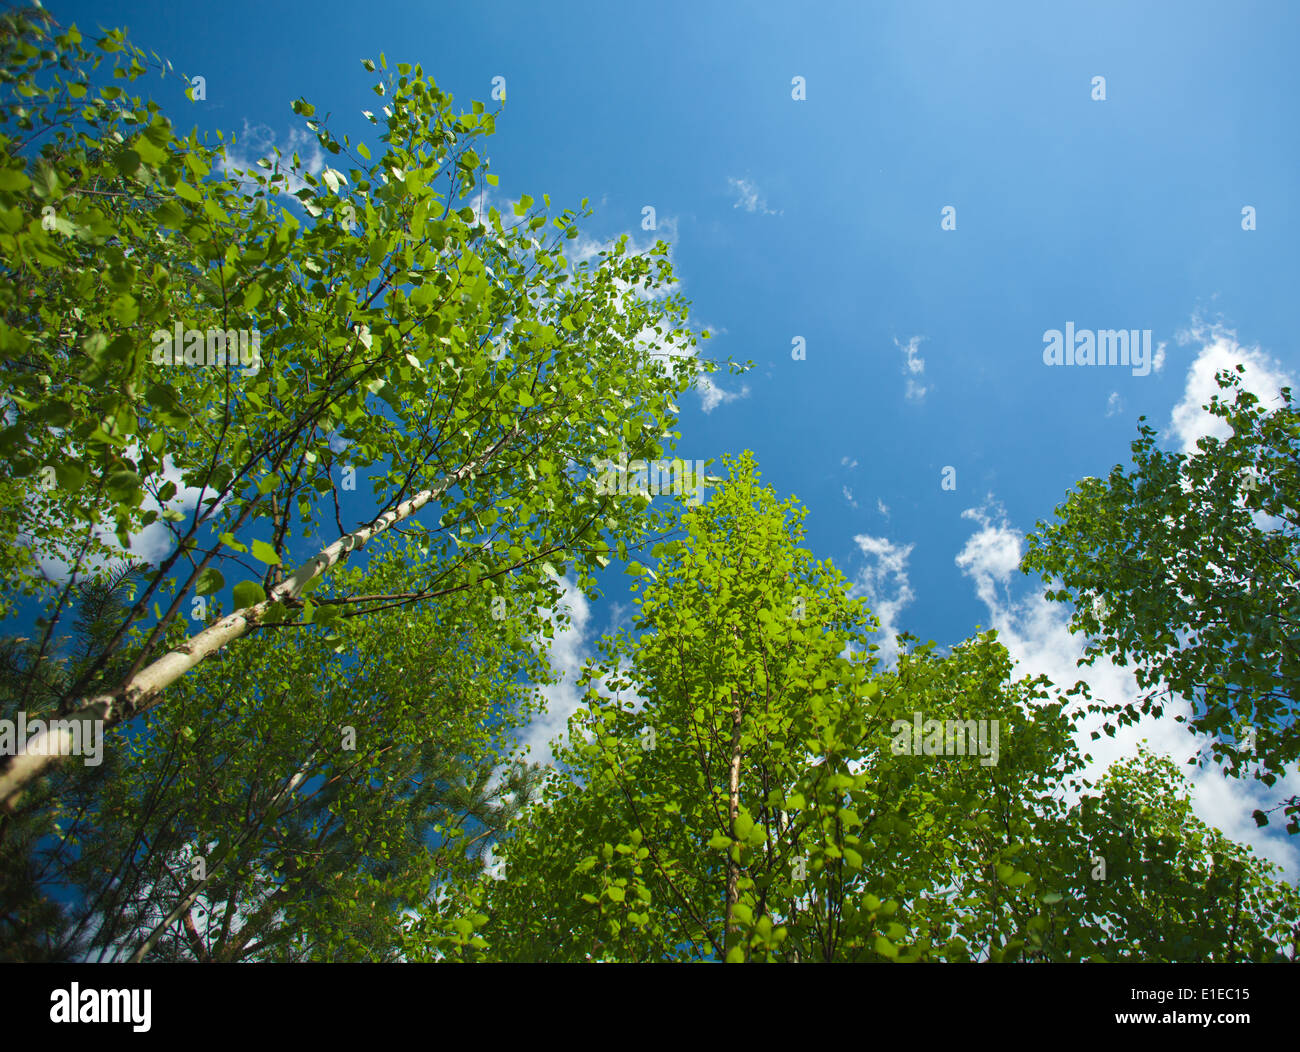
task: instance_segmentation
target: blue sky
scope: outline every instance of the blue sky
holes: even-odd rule
[[[1022,538],[1080,478],[1126,463],[1140,413],[1163,431],[1167,448],[1187,448],[1207,426],[1197,408],[1213,391],[1213,371],[1242,360],[1259,392],[1300,375],[1293,306],[1300,270],[1297,204],[1300,6],[1287,3],[864,3],[452,4],[188,5],[100,0],[47,4],[62,23],[129,27],[133,42],[206,79],[206,101],[166,106],[181,127],[233,131],[249,157],[302,131],[288,103],[304,95],[336,131],[377,143],[360,111],[375,104],[362,57],[419,63],[466,108],[505,76],[508,100],[488,148],[499,201],[548,192],[557,212],[588,196],[595,210],[584,237],[666,238],[695,323],[716,333],[707,352],[757,364],[745,377],[718,376],[719,391],[683,401],[681,456],[703,459],[752,448],[769,485],[809,507],[807,544],[870,595],[887,628],[953,645],[981,626],[996,626],[1026,671],[1071,684],[1081,644],[1016,568]],[[1123,366],[1047,367],[1042,360],[1044,331],[1075,328],[1150,330],[1161,368],[1141,377]],[[1300,875],[1300,850],[1250,822],[1251,807],[1278,799],[1205,772],[1195,775],[1198,811]],[[620,580],[599,605],[575,599],[577,617],[557,656],[575,666],[619,614]],[[1168,719],[1141,731],[1181,762],[1196,748]],[[1101,665],[1089,676],[1111,700],[1134,688],[1126,670]],[[576,696],[561,686],[534,744],[561,725]],[[657,231],[641,230],[644,206],[655,208]],[[956,230],[940,229],[944,207],[955,208]],[[1244,206],[1255,208],[1257,229],[1242,230]],[[805,339],[807,360],[791,359],[794,338]],[[956,469],[956,490],[939,486],[947,466]],[[805,78],[806,99],[792,99],[793,77]],[[1105,77],[1105,101],[1094,99],[1094,77]]]

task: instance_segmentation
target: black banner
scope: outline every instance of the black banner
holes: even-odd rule
[[[213,965],[3,965],[6,1009],[11,1022],[24,1028],[89,1031],[105,1026],[129,1039],[188,1037],[237,1024],[244,1035],[258,1038],[373,1037],[377,1020],[415,1009],[437,1021],[438,1033],[494,1027],[543,1027],[551,1034],[565,1017],[576,1018],[587,1036],[593,1023],[680,1036],[683,1023],[713,1019],[759,1020],[766,1011],[795,1012],[810,1012],[808,1022],[861,1027],[872,1016],[926,1033],[995,1026],[1011,1034],[1028,1025],[1084,1036],[1121,1031],[1293,1027],[1298,972],[1283,965],[876,965],[835,969],[788,966],[743,969],[682,965]]]

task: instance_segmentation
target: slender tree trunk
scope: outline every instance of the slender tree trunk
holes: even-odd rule
[[[733,689],[733,726],[728,787],[728,808],[731,837],[736,839],[736,823],[739,807],[739,780],[742,755],[741,746],[742,712],[740,703]],[[734,915],[734,909],[738,899],[739,863],[734,860],[729,848],[726,893],[725,927],[724,946],[729,951],[732,937],[738,930]]]
[[[1224,959],[1226,963],[1231,963],[1236,941],[1241,903],[1241,874],[1239,873],[1236,881],[1233,913],[1226,954]]]

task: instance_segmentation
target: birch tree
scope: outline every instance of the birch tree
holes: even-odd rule
[[[485,195],[496,181],[480,152],[496,121],[479,103],[462,113],[419,67],[402,64],[375,83],[374,147],[333,133],[304,99],[292,105],[330,160],[319,173],[275,154],[247,172],[233,167],[225,148],[177,131],[158,103],[125,95],[151,60],[115,30],[87,50],[74,26],[61,33],[11,14],[0,108],[0,293],[0,367],[5,374],[0,485],[23,495],[4,557],[19,590],[44,604],[35,645],[49,651],[70,590],[88,565],[130,547],[146,526],[166,531],[166,550],[103,650],[55,707],[66,719],[118,727],[158,705],[170,685],[255,629],[290,635],[317,621],[359,617],[468,590],[525,589],[538,607],[554,604],[567,569],[588,589],[615,540],[635,548],[657,528],[643,501],[610,501],[588,478],[603,458],[659,456],[673,445],[676,401],[711,364],[698,358],[663,242],[639,255],[621,239],[593,261],[571,266],[563,247],[578,234],[578,214],[522,194],[504,219]],[[427,524],[426,558],[391,592],[310,597],[325,575],[362,548],[419,520]],[[0,773],[0,797],[10,808],[67,743],[56,735],[8,759]],[[109,690],[89,688],[134,624],[144,629],[133,664]],[[173,632],[197,599],[229,598],[229,613],[186,639]],[[216,353],[239,331],[248,336],[238,365]],[[36,557],[68,565],[66,580],[47,580]]]
[[[660,547],[653,567],[631,567],[644,586],[632,627],[602,642],[602,657],[586,670],[590,691],[539,801],[506,830],[489,875],[450,886],[409,928],[406,953],[413,958],[560,961],[764,961],[1271,960],[1294,957],[1298,898],[1271,866],[1194,819],[1178,772],[1151,759],[1116,766],[1099,787],[1083,781],[1076,722],[1087,706],[1040,677],[1014,676],[1010,655],[989,631],[944,652],[904,634],[896,666],[881,669],[869,655],[873,616],[837,570],[800,547],[802,510],[759,485],[752,456],[729,461],[731,478],[685,520],[686,537]],[[1234,916],[1223,924],[1223,901],[1231,888]]]
[[[0,913],[18,938],[6,939],[6,956],[27,959],[238,961],[247,960],[381,960],[394,958],[400,912],[422,904],[434,882],[473,871],[505,820],[528,800],[536,774],[511,761],[517,729],[539,705],[535,686],[551,679],[544,662],[513,622],[495,620],[485,593],[473,589],[418,606],[304,629],[286,651],[277,633],[257,632],[244,642],[242,656],[219,655],[173,686],[170,704],[153,709],[114,754],[113,777],[73,762],[19,816],[11,818],[0,845],[6,873],[32,872],[26,910],[8,896]],[[421,554],[413,536],[365,567],[345,566],[325,586],[331,592],[391,588]],[[42,902],[60,904],[57,919],[33,911]]]

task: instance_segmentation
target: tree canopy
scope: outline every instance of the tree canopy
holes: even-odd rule
[[[1161,715],[1172,696],[1191,701],[1190,728],[1210,737],[1209,756],[1230,777],[1253,777],[1270,787],[1300,758],[1300,479],[1300,416],[1286,388],[1277,406],[1269,407],[1241,384],[1240,367],[1217,378],[1229,401],[1216,394],[1206,408],[1229,434],[1202,436],[1191,454],[1161,451],[1154,429],[1141,424],[1131,471],[1117,465],[1106,480],[1085,479],[1057,512],[1057,520],[1030,536],[1023,566],[1053,585],[1047,598],[1076,604],[1076,622],[1090,637],[1085,662],[1104,654],[1133,666],[1144,695],[1132,703],[1107,709],[1117,724],[1132,723],[1142,714]],[[1288,816],[1287,832],[1300,833],[1300,800],[1293,797],[1277,806]],[[1267,824],[1267,813],[1260,810],[1255,821]]]
[[[1098,787],[1080,780],[1084,760],[1072,735],[1082,710],[1040,677],[1013,679],[1010,657],[991,631],[938,656],[932,644],[906,649],[890,672],[847,657],[850,642],[867,647],[873,619],[836,569],[800,548],[802,511],[761,487],[749,456],[730,463],[730,477],[708,504],[684,515],[685,539],[661,546],[656,568],[639,568],[644,587],[632,629],[604,642],[605,659],[587,667],[588,703],[571,722],[570,743],[537,802],[507,828],[492,873],[452,887],[409,928],[408,953],[418,958],[467,957],[501,960],[951,960],[1271,960],[1294,954],[1300,898],[1271,865],[1191,816],[1186,782],[1170,762],[1145,754],[1112,767]]]
[[[474,187],[494,181],[476,147],[495,127],[480,103],[462,114],[420,69],[404,65],[375,85],[384,116],[370,115],[382,152],[333,136],[304,100],[294,104],[335,164],[313,175],[297,162],[244,172],[228,168],[221,148],[178,134],[155,102],[129,98],[117,82],[97,86],[96,69],[111,55],[114,80],[134,81],[146,72],[145,56],[115,30],[88,52],[74,27],[55,39],[12,15],[0,142],[0,308],[7,322],[0,344],[6,387],[0,443],[7,486],[20,493],[7,563],[20,592],[45,602],[40,648],[48,649],[66,593],[91,564],[152,525],[165,530],[167,550],[98,656],[59,703],[69,718],[115,726],[154,707],[169,684],[255,627],[287,632],[516,579],[539,606],[554,606],[567,568],[586,586],[616,540],[635,545],[652,527],[644,502],[611,499],[586,482],[596,463],[623,454],[655,456],[674,442],[675,399],[710,365],[694,355],[681,298],[663,291],[673,281],[665,244],[635,255],[622,240],[592,264],[570,266],[561,248],[578,233],[572,210],[551,218],[526,194],[513,206],[518,223],[473,206]],[[427,505],[436,516],[425,536],[425,556],[392,592],[311,597],[323,574]],[[87,696],[86,687],[133,625],[147,625],[129,673],[108,689]],[[232,612],[164,651],[163,638],[198,598],[228,596]],[[0,797],[10,804],[51,757],[21,752],[0,773]],[[340,492],[357,488],[358,474],[371,491],[359,528],[342,523]],[[234,355],[213,360],[225,335],[260,334],[256,365]],[[41,559],[71,568],[64,590],[46,588]],[[303,224],[279,202],[298,183],[293,195],[315,221]]]
[[[1092,639],[1087,655],[1135,663],[1145,696],[1126,704],[1020,674],[995,631],[977,632],[946,651],[904,634],[895,664],[879,660],[879,622],[836,567],[804,548],[803,507],[763,486],[753,454],[734,456],[706,502],[653,503],[648,486],[609,486],[610,463],[665,461],[677,449],[678,398],[710,373],[662,241],[640,252],[623,237],[589,260],[569,254],[588,203],[559,211],[525,193],[504,209],[485,151],[497,119],[480,101],[463,110],[417,65],[363,62],[376,79],[371,144],[336,133],[305,98],[291,104],[328,160],[316,169],[276,152],[243,169],[222,140],[180,131],[159,101],[128,95],[152,69],[174,86],[171,67],[112,30],[91,45],[38,10],[0,13],[0,543],[0,722],[42,727],[0,759],[0,953],[11,960],[236,961],[454,960],[641,961],[1273,961],[1300,956],[1300,896],[1275,867],[1196,818],[1180,770],[1144,749],[1089,782],[1078,729],[1093,710],[1124,724],[1187,696],[1223,770],[1274,785],[1297,758],[1297,417],[1291,402],[1267,408],[1226,375],[1236,399],[1211,406],[1230,431],[1189,455],[1160,452],[1148,427],[1134,446],[1135,469],[1081,482],[1024,557]],[[637,613],[582,670],[583,701],[549,771],[525,761],[517,737],[542,706],[569,588],[592,598],[616,562],[633,578]],[[102,735],[99,762],[58,762]],[[1279,804],[1299,832],[1300,803]]]

